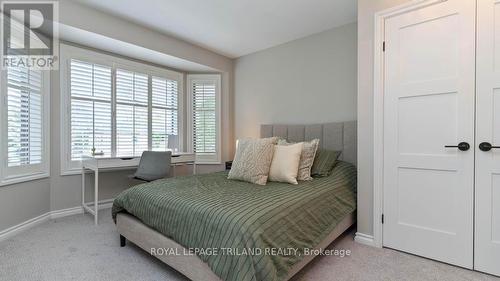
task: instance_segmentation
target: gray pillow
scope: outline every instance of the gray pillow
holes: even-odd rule
[[[238,147],[228,177],[228,179],[240,180],[249,182],[260,185],[265,185],[267,181],[274,151],[274,146],[277,142],[278,138],[274,137],[273,138],[255,139],[244,139],[238,140]]]
[[[311,174],[312,176],[321,177],[329,176],[329,175],[336,163],[339,156],[342,152],[338,151],[319,149],[316,154],[314,162],[312,167]]]
[[[303,142],[303,147],[302,152],[300,158],[299,168],[298,172],[297,179],[303,181],[312,180],[311,174],[311,170],[313,165],[316,153],[319,143],[319,139],[314,139],[307,142]],[[288,145],[292,144],[283,139],[278,140],[278,145]]]

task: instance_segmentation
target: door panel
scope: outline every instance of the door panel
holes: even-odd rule
[[[474,149],[462,152],[456,148],[445,148],[444,145],[456,145],[464,140],[474,147],[475,37],[475,0],[450,0],[390,18],[385,23],[386,48],[385,59],[384,132],[384,246],[470,268],[473,264],[473,196],[474,174]]]
[[[400,96],[398,100],[399,122],[399,131],[398,135],[399,151],[402,154],[431,155],[448,157],[450,152],[443,150],[443,146],[436,143],[436,139],[444,140],[448,143],[453,144],[457,138],[458,130],[456,122],[458,114],[458,98],[456,90],[452,92],[446,93],[441,93],[437,92],[433,94],[419,95],[415,94],[413,97],[404,96]],[[427,124],[434,124],[434,126],[427,126]],[[414,117],[419,115],[419,119]]]
[[[500,1],[488,0],[480,0],[478,4],[477,60],[476,135],[477,144],[485,142],[500,146]],[[475,269],[500,276],[500,149],[493,149],[489,151],[481,151],[476,145],[476,179],[475,198],[476,202],[475,221]]]
[[[493,244],[500,245],[500,204],[497,203],[500,202],[500,173],[492,173],[491,195],[492,194],[491,198],[491,202],[497,204],[492,204],[492,208],[491,212],[492,216],[492,233],[491,240]],[[497,255],[497,258],[492,260],[496,260],[497,265],[499,260]],[[495,273],[500,276],[499,272]],[[498,251],[498,246],[496,246],[496,247]]]
[[[458,183],[455,171],[446,171],[434,169],[400,168],[398,172],[399,182],[399,198],[398,223],[406,227],[415,228],[453,235],[457,234],[453,218],[448,212],[441,212],[442,209],[448,210],[453,209],[456,198],[454,194],[454,188]],[[443,202],[441,199],[446,197],[450,199]],[[450,185],[442,185],[443,182],[450,183]],[[428,195],[433,194],[433,196]]]

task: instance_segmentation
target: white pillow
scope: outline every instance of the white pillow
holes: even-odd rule
[[[297,178],[297,180],[301,181],[305,181],[312,180],[311,171],[319,144],[319,139],[315,139],[307,142],[303,142],[303,147],[301,157],[299,164],[299,168]],[[278,145],[289,145],[294,143],[289,143],[283,139],[278,140]]]
[[[303,142],[291,145],[274,145],[274,152],[269,174],[269,181],[285,182],[293,184],[298,184],[297,180],[298,170],[300,162],[300,159],[303,147]]]

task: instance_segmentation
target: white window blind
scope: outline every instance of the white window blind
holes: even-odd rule
[[[178,151],[179,149],[178,122],[178,85],[177,81],[153,76],[152,79],[152,150],[159,151],[169,150]]]
[[[220,163],[220,126],[219,122],[220,118],[220,76],[214,75],[192,75],[190,81],[190,95],[191,141],[192,149],[196,154],[198,163]]]
[[[43,145],[42,136],[42,114],[43,110],[42,105],[42,75],[40,70],[31,70],[27,68],[19,67],[17,68],[8,68],[7,73],[7,166],[11,167],[38,164],[42,163],[42,149]]]
[[[119,156],[140,156],[144,150],[148,150],[148,76],[144,74],[140,74],[119,69],[116,72],[116,135],[117,145],[116,154]]]
[[[0,72],[0,186],[12,184],[42,178],[49,176],[50,161],[49,152],[50,146],[49,93],[48,89],[50,81],[48,72],[22,67],[10,67]]]
[[[111,68],[109,67],[76,60],[71,60],[70,70],[71,120],[71,160],[79,160],[84,155],[92,155],[92,150],[98,153],[102,153],[106,156],[111,156],[111,137],[112,133],[111,114],[111,96],[112,89]]]

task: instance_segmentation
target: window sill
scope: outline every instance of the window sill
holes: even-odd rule
[[[200,162],[195,162],[196,165],[221,165],[222,163],[223,162],[217,161],[218,162],[202,161],[198,161]]]
[[[82,174],[82,169],[80,168],[72,168],[74,169],[61,170],[61,171],[60,175],[63,176],[80,175]]]
[[[50,173],[37,173],[37,174],[18,176],[14,176],[3,178],[0,182],[0,186],[5,186],[24,182],[36,180],[50,177]]]

